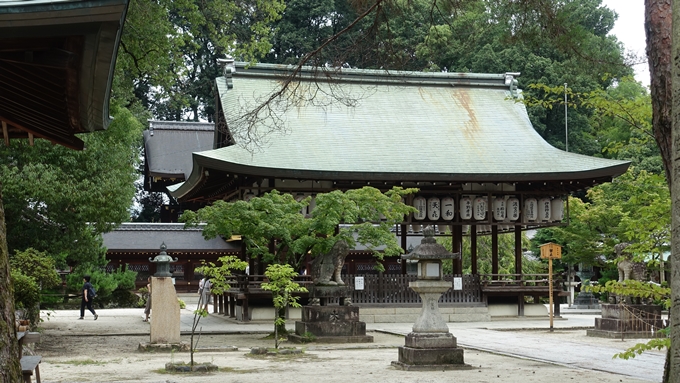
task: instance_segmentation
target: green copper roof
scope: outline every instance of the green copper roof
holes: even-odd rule
[[[267,116],[255,125],[259,134],[272,125],[283,129],[266,135],[259,148],[244,147],[242,116],[280,87],[281,78],[277,76],[287,71],[287,67],[261,64],[248,69],[237,67],[235,73],[216,79],[226,122],[237,144],[194,154],[194,166],[192,176],[172,194],[183,196],[196,185],[206,169],[278,178],[366,180],[505,182],[613,177],[625,172],[630,163],[568,153],[552,147],[540,137],[531,124],[524,105],[517,100],[518,90],[510,88],[516,83],[509,74],[416,73],[341,69],[333,78],[307,70],[295,92],[306,97],[314,93],[314,100],[290,99],[273,105]],[[353,102],[347,105],[332,99],[329,94],[342,94]],[[307,80],[316,76],[316,82]]]

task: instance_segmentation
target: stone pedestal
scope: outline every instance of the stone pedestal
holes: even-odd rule
[[[451,282],[443,281],[435,281],[417,280],[409,283],[410,288],[420,295],[422,303],[422,307],[420,315],[416,321],[412,328],[414,333],[449,333],[449,329],[439,310],[438,302],[442,294],[451,288]]]
[[[573,303],[572,308],[577,309],[600,309],[601,307],[599,301],[593,294],[589,292],[581,291],[577,296]]]
[[[451,283],[439,280],[435,281],[419,280],[410,282],[409,287],[419,294],[423,303],[422,310],[413,327],[413,332],[407,335],[404,346],[399,348],[399,360],[391,362],[393,366],[404,370],[420,370],[424,371],[439,370],[454,370],[469,369],[473,367],[464,363],[464,350],[457,347],[457,340],[449,331],[448,326],[441,315],[438,306],[438,301],[442,294],[451,287]]]
[[[295,334],[289,336],[289,340],[296,342],[302,342],[309,338],[305,334],[312,334],[317,342],[332,343],[358,343],[373,342],[373,337],[366,335],[366,323],[359,321],[359,308],[352,306],[302,306],[302,321],[296,321],[295,328]]]
[[[150,344],[180,344],[180,310],[175,289],[171,277],[152,277],[152,298],[152,318],[150,326]]]
[[[661,315],[661,306],[657,305],[633,305],[611,304],[601,304],[602,318],[595,318],[595,328],[587,331],[587,336],[625,339],[647,338],[660,337],[657,331],[667,326]]]

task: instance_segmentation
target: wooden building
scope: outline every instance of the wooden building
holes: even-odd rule
[[[547,295],[547,286],[541,279],[522,275],[521,230],[566,224],[566,198],[569,194],[608,181],[626,171],[629,162],[590,157],[558,150],[543,140],[531,124],[513,73],[499,74],[393,72],[372,70],[304,68],[281,96],[263,108],[255,109],[279,89],[294,69],[289,66],[261,64],[248,67],[241,63],[226,62],[223,78],[215,79],[218,91],[215,135],[212,150],[193,153],[192,171],[183,183],[168,187],[171,195],[181,203],[209,203],[216,200],[233,200],[256,196],[274,189],[302,197],[338,189],[345,190],[369,185],[383,190],[398,186],[419,188],[420,192],[405,201],[418,209],[418,213],[409,216],[394,230],[405,250],[410,236],[420,237],[422,225],[436,225],[440,232],[450,235],[454,251],[460,249],[462,236],[469,235],[472,241],[471,253],[472,275],[486,302],[496,299],[518,301],[521,316],[524,296]],[[498,237],[499,233],[515,233],[515,274],[498,275]],[[492,239],[492,275],[479,276],[477,269],[476,237],[489,234]],[[459,261],[454,267],[454,275],[461,275],[462,265]],[[249,137],[258,137],[256,145],[249,141]]]
[[[170,271],[173,275],[177,292],[195,292],[198,288],[198,282],[202,276],[194,273],[194,269],[206,262],[216,262],[219,257],[227,255],[239,255],[241,251],[241,240],[227,241],[221,238],[203,239],[201,227],[185,228],[184,224],[170,223],[152,224],[146,223],[123,223],[114,230],[103,235],[104,245],[107,249],[108,271],[121,268],[137,271],[136,288],[144,287],[147,283],[147,277],[155,273],[156,264],[148,261],[160,253],[161,243],[167,246],[166,254],[179,260],[170,264]]]
[[[21,138],[31,140],[41,138],[77,150],[83,149],[83,141],[76,134],[106,129],[110,121],[109,112],[109,97],[118,46],[127,10],[128,0],[67,1],[63,0],[30,0],[26,1],[0,1],[0,105],[0,119],[4,141],[8,145],[10,139]]]

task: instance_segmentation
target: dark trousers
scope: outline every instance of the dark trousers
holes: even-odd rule
[[[84,313],[85,307],[94,315],[96,315],[95,311],[92,307],[92,301],[91,297],[87,302],[83,297],[81,300],[80,312],[80,316],[81,318],[84,317]]]

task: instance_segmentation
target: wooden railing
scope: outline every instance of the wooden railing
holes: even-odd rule
[[[482,287],[500,286],[515,287],[549,287],[549,274],[480,274],[480,282]],[[553,276],[553,288],[556,289],[563,290],[564,284],[564,280],[559,276]]]
[[[350,293],[353,305],[421,305],[420,295],[408,287],[409,283],[416,280],[416,275],[390,274],[363,274],[359,275],[343,275],[343,279],[350,289]],[[471,275],[456,276],[462,278],[462,290],[453,290],[453,275],[448,275],[443,278],[452,283],[452,288],[445,292],[440,300],[441,303],[457,304],[462,303],[483,303],[478,277]],[[364,277],[364,290],[355,290],[355,277]]]

